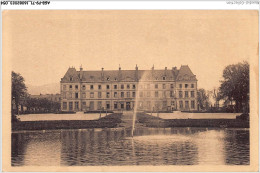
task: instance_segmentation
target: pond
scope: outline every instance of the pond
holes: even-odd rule
[[[136,130],[134,138],[130,137],[132,131],[122,128],[120,129],[89,129],[67,130],[59,130],[16,132],[12,133],[12,166],[92,166],[105,165],[109,166],[120,165],[210,165],[250,165],[249,146],[249,129],[219,129],[197,128],[142,128]]]

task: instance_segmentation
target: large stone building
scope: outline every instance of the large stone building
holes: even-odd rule
[[[136,65],[135,70],[121,70],[121,67],[117,70],[104,70],[103,68],[99,71],[83,71],[82,67],[78,72],[75,68],[69,68],[63,78],[61,78],[60,86],[61,94],[61,109],[64,111],[80,111],[103,110],[131,110],[136,107],[138,110],[155,111],[170,111],[174,110],[187,111],[197,110],[197,81],[196,77],[187,65],[182,65],[179,70],[175,67],[168,69],[157,70],[153,68],[150,70],[139,70]]]

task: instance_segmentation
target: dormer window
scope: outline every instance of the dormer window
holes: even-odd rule
[[[74,80],[72,79],[74,78],[70,77],[70,81]]]
[[[110,79],[110,77],[107,77],[107,81],[111,80]]]
[[[117,81],[117,78],[113,79],[116,81]]]
[[[166,80],[166,78],[167,77],[163,76],[163,80]]]

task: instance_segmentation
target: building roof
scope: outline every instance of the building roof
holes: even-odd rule
[[[61,82],[63,83],[67,83],[86,82],[103,82],[124,81],[130,81],[151,80],[164,80],[181,81],[197,81],[196,76],[195,76],[187,65],[183,66],[181,66],[179,70],[175,67],[171,69],[167,69],[167,68],[159,70],[155,69],[147,70],[138,70],[137,66],[135,70],[121,70],[121,68],[118,69],[120,70],[102,70],[104,69],[97,71],[83,71],[82,69],[78,71],[73,67],[68,69],[63,78],[61,78]]]

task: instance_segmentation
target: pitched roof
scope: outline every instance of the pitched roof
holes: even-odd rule
[[[194,75],[188,66],[189,65],[182,65],[180,68],[179,73],[178,71],[177,79],[175,80],[180,81],[186,81],[193,80],[197,80],[196,77],[196,75]]]
[[[181,66],[180,70],[179,71],[176,67],[170,70],[166,68],[162,70],[111,70],[89,71],[78,71],[77,72],[75,68],[69,68],[63,78],[61,78],[61,82],[65,83],[66,82],[80,82],[78,81],[87,82],[101,82],[122,81],[127,81],[148,80],[163,80],[163,77],[166,77],[166,80],[173,80],[171,81],[180,80],[187,80],[187,75],[189,80],[196,80],[196,76],[193,74],[188,66]]]

